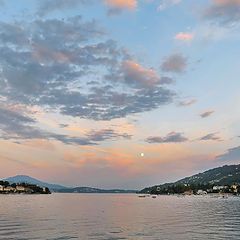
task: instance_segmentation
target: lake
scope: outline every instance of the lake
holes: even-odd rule
[[[150,197],[140,198],[134,194],[54,194],[50,195],[0,195],[0,239],[16,239],[20,240],[27,239],[31,240],[35,239],[44,240],[86,239],[107,240],[127,239],[134,240],[140,239],[161,240],[187,240],[202,239],[206,240],[215,239],[240,239],[240,198],[236,197],[230,197],[227,199],[215,198],[208,196],[188,196],[184,197],[172,196],[159,196],[155,199]]]

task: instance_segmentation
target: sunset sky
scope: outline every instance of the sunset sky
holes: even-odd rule
[[[45,181],[58,183],[69,186],[88,186],[106,188],[117,188],[140,189],[146,186],[172,181],[213,167],[240,162],[240,17],[240,0],[46,0],[0,0],[0,169],[0,178],[21,174],[28,175]]]

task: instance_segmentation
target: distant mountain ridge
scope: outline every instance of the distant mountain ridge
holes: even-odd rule
[[[116,189],[112,189],[106,190],[108,189],[103,189],[87,187],[76,187],[74,188],[60,189],[56,192],[67,193],[135,193],[138,191],[136,190],[130,190]]]
[[[37,185],[41,187],[46,187],[50,189],[52,191],[57,191],[59,189],[64,189],[68,187],[66,187],[61,185],[49,183],[44,182],[34,178],[24,175],[16,175],[18,176],[10,177],[3,180],[7,181],[12,184],[13,183],[25,183]]]
[[[196,174],[192,176],[184,178],[175,182],[171,183],[167,183],[145,188],[139,192],[145,193],[150,192],[158,187],[166,187],[172,185],[179,185],[183,184],[194,185],[192,184],[199,185],[210,184],[219,186],[226,185],[231,185],[236,183],[240,184],[240,164],[238,165],[227,165],[208,170],[202,173]]]
[[[136,190],[130,190],[116,189],[112,189],[106,190],[108,189],[103,189],[88,187],[68,187],[56,184],[48,183],[44,182],[26,175],[16,175],[18,176],[11,177],[4,179],[3,180],[7,181],[12,184],[13,183],[25,183],[37,185],[41,187],[46,187],[50,189],[50,190],[54,192],[65,193],[134,193],[138,191]]]

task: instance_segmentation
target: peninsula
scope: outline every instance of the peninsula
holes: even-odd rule
[[[0,181],[0,194],[51,194],[50,190],[46,187],[41,187],[37,185],[25,183],[15,183],[11,184],[7,181]]]

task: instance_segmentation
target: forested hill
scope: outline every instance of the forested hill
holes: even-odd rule
[[[240,184],[240,165],[225,165],[225,166],[212,169],[209,170],[202,173],[197,174],[180,180],[173,183],[168,183],[160,185],[158,185],[146,188],[140,191],[143,193],[151,192],[152,190],[157,188],[158,187],[162,187],[160,188],[166,187],[172,185],[180,185],[184,184],[193,185],[205,185],[203,184],[210,185],[215,185],[219,186],[224,185],[230,185],[236,183]]]

